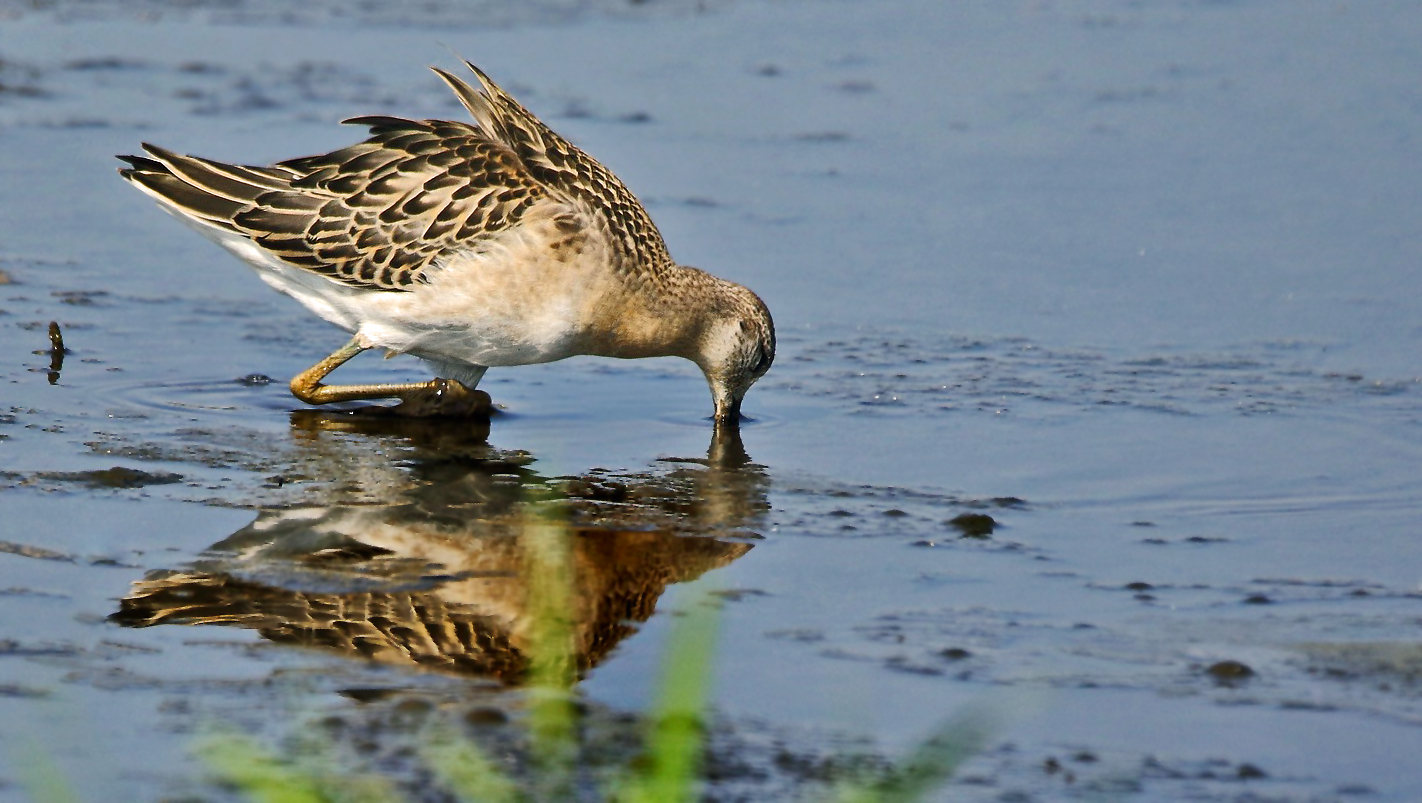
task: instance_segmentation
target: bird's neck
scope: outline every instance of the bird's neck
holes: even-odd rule
[[[633,358],[667,356],[683,357],[698,363],[704,337],[710,326],[726,314],[725,286],[730,284],[695,268],[670,265],[655,285],[641,287],[630,293],[630,303],[624,304],[614,329],[616,333],[608,356]]]

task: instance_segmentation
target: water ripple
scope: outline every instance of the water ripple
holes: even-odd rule
[[[1343,405],[1386,405],[1415,416],[1419,407],[1420,378],[1372,377],[1320,368],[1324,347],[1271,348],[1269,344],[1245,345],[1219,352],[1160,351],[1141,353],[1045,346],[1018,337],[977,338],[954,335],[935,336],[887,331],[857,330],[848,334],[792,334],[783,338],[782,357],[767,382],[772,387],[855,405],[862,414],[928,414],[966,410],[1043,417],[1107,408],[1123,408],[1176,415],[1278,414]]]

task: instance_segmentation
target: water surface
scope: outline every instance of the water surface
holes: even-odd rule
[[[196,730],[216,719],[274,741],[323,721],[343,723],[332,742],[407,780],[399,749],[438,718],[495,723],[482,737],[497,745],[517,725],[519,697],[490,664],[409,660],[425,642],[290,623],[358,622],[352,598],[440,606],[516,652],[520,594],[503,589],[518,549],[505,520],[549,488],[572,494],[584,529],[587,612],[588,640],[580,688],[596,742],[646,705],[680,583],[699,577],[724,591],[712,747],[727,764],[711,795],[771,800],[807,785],[838,750],[888,762],[961,705],[986,703],[1008,722],[944,795],[953,800],[1414,800],[1422,797],[1418,513],[1422,490],[1422,275],[1417,209],[1421,13],[1402,3],[800,3],[536,5],[487,18],[476,7],[431,6],[421,18],[321,4],[290,19],[261,3],[0,5],[0,420],[0,800],[27,800],[15,767],[38,749],[70,775],[85,799],[223,798],[188,755]],[[705,383],[689,363],[584,360],[490,373],[484,386],[507,411],[487,427],[385,428],[300,413],[284,382],[345,339],[130,190],[110,171],[143,140],[214,158],[260,163],[344,145],[362,133],[334,123],[357,114],[461,115],[426,64],[451,65],[450,49],[477,62],[556,128],[609,164],[645,201],[679,259],[753,286],[775,312],[781,343],[775,368],[749,395],[739,450],[712,443]],[[341,371],[355,381],[422,377],[414,360],[361,359]],[[222,627],[153,604],[203,588]],[[56,373],[46,331],[58,321],[69,350]],[[963,537],[962,515],[991,516],[988,538]],[[1250,667],[1244,680],[1210,673],[1225,661]]]

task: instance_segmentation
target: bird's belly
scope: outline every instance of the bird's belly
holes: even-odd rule
[[[491,367],[549,362],[580,354],[617,355],[612,333],[625,316],[625,290],[606,269],[607,254],[596,244],[573,253],[551,254],[545,225],[535,223],[505,234],[483,250],[455,256],[430,274],[427,281],[402,291],[350,286],[285,263],[248,239],[222,231],[205,232],[249,263],[270,286],[292,297],[319,316],[345,330],[365,337],[372,345],[436,362]]]
[[[580,352],[568,345],[572,338],[566,334],[550,333],[544,337],[536,337],[526,329],[512,330],[484,324],[461,325],[433,328],[423,324],[407,325],[397,322],[372,322],[362,325],[360,332],[377,345],[439,363],[455,362],[484,367],[516,366],[560,360]]]
[[[574,298],[565,292],[560,297],[536,293],[514,293],[494,285],[477,294],[440,292],[423,286],[409,292],[355,288],[274,260],[257,266],[261,277],[276,289],[296,299],[315,314],[345,330],[365,336],[373,345],[439,362],[456,362],[486,367],[519,365],[555,361],[578,353],[580,327]]]
[[[616,286],[600,271],[589,271],[582,264],[536,258],[532,253],[524,259],[452,261],[426,283],[407,292],[383,294],[366,300],[359,331],[378,345],[437,361],[454,361],[490,367],[550,362],[578,354],[599,353],[599,332],[606,330],[610,310],[615,308]]]

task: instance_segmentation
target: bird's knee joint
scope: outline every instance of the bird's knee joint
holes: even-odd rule
[[[309,404],[318,404],[319,391],[321,387],[320,382],[312,382],[301,376],[292,379],[289,385],[290,392],[298,399]]]

